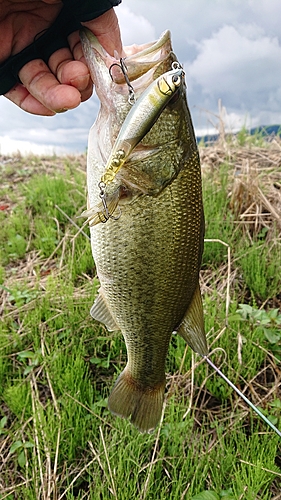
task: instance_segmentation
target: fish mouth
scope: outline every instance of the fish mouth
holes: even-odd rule
[[[126,56],[124,60],[127,70],[127,74],[130,81],[132,82],[139,78],[151,69],[158,70],[154,77],[154,79],[161,74],[169,70],[171,65],[171,56],[172,50],[170,30],[164,31],[157,41],[151,42],[141,46],[135,45],[129,46],[124,49]],[[115,83],[124,83],[125,81],[123,71],[116,72],[113,78]]]
[[[172,50],[170,30],[167,30],[161,34],[158,40],[141,45],[137,45],[125,46],[122,56],[122,60],[125,65],[127,79],[136,85],[136,90],[144,85],[146,86],[163,73],[170,70],[172,62],[178,60]],[[126,84],[126,80],[117,53],[115,58],[108,54],[90,30],[83,28],[80,32],[80,36],[85,57],[88,63],[94,57],[100,61],[103,61],[104,65],[110,70],[110,75],[113,82],[119,85]]]

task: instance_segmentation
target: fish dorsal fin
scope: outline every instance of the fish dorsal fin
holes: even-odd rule
[[[113,331],[120,330],[120,329],[117,324],[108,308],[107,304],[104,298],[100,292],[91,308],[90,313],[93,318],[98,321],[104,324],[108,330],[109,331]]]
[[[192,300],[178,329],[177,332],[187,343],[194,351],[204,356],[208,355],[208,350],[205,333],[204,327],[203,310],[201,294],[199,284],[194,293]]]

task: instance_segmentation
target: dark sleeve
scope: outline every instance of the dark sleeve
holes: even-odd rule
[[[115,6],[122,2],[119,0],[63,0],[64,6],[56,19],[50,28],[35,36],[34,41],[19,53],[10,57],[0,65],[0,95],[7,93],[14,85],[20,81],[18,73],[23,66],[30,61],[36,59],[42,59],[48,64],[49,57],[57,50],[65,47],[69,47],[67,38],[69,34],[81,28],[80,22],[87,21],[98,17]]]
[[[100,16],[113,7],[119,5],[122,0],[62,0],[65,6],[73,15],[76,19],[82,22],[89,21],[96,18]]]

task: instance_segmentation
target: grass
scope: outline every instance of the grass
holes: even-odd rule
[[[3,184],[0,193],[0,315],[0,498],[11,500],[133,499],[252,500],[280,500],[281,472],[280,441],[211,370],[209,366],[190,352],[181,338],[173,336],[167,362],[167,389],[164,414],[160,425],[152,435],[142,435],[127,422],[111,415],[107,409],[106,402],[112,384],[126,363],[126,350],[122,337],[107,331],[91,319],[89,312],[98,288],[90,247],[88,227],[78,231],[83,222],[75,217],[85,208],[85,156],[71,158],[1,158]],[[280,286],[280,227],[276,215],[280,214],[280,181],[280,163],[275,161],[279,145],[252,143],[242,134],[237,145],[228,142],[201,149],[206,223],[206,239],[201,276],[206,326],[212,359],[225,373],[277,426],[281,427],[280,378],[281,341]]]

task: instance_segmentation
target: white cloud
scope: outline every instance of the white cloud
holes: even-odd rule
[[[86,143],[88,134],[88,128],[77,128],[73,127],[67,128],[47,129],[42,126],[38,128],[29,128],[28,133],[28,140],[34,143],[44,144],[42,145],[54,144],[55,146],[66,147],[73,145],[75,147],[76,142],[80,143],[84,140]],[[19,128],[12,131],[9,135],[13,140],[18,140],[23,141],[27,140],[27,136],[26,131],[21,128]]]
[[[116,10],[118,17],[122,35],[122,40],[124,45],[140,44],[155,40],[157,38],[156,34],[155,29],[148,19],[142,15],[133,13],[127,5],[123,2]]]
[[[56,154],[58,155],[65,154],[68,152],[67,148],[60,147],[56,147],[52,144],[47,145],[29,141],[22,140],[12,139],[8,136],[0,136],[0,155],[7,155],[19,152],[24,155],[28,154],[43,155],[51,155]]]
[[[197,46],[198,50],[198,56],[187,68],[187,74],[194,85],[199,84],[205,93],[209,94],[230,93],[254,92],[270,90],[275,87],[279,79],[281,63],[281,47],[276,37],[272,38],[261,33],[261,29],[254,25],[240,25],[235,27],[227,25],[223,27],[207,39],[203,39]]]
[[[86,150],[89,130],[96,118],[97,112],[99,105],[96,96],[84,103],[83,103],[76,109],[51,117],[44,117],[31,115],[22,111],[4,97],[0,97],[0,153],[4,153],[20,151],[26,154],[32,150],[38,154],[48,154],[68,152],[82,152]]]
[[[208,37],[196,42],[197,54],[193,61],[185,64],[186,75],[189,91],[190,102],[201,108],[216,112],[218,100],[221,99],[228,112],[228,117],[232,117],[231,128],[236,129],[244,125],[250,128],[255,126],[281,123],[281,87],[280,78],[281,56],[281,44],[277,36],[269,36],[262,26],[262,18],[260,24],[252,23],[231,25],[227,24],[215,31]],[[208,117],[196,110],[192,113],[196,127],[205,127]]]

